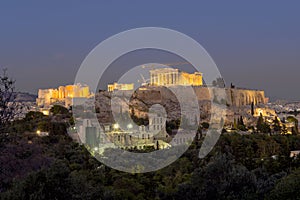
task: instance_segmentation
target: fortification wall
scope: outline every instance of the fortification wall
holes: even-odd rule
[[[240,89],[238,88],[225,88],[226,95],[226,99],[222,99],[219,97],[211,97],[212,94],[218,94],[218,90],[222,90],[221,88],[203,87],[193,87],[196,95],[199,101],[209,101],[214,98],[221,102],[225,102],[229,105],[237,106],[238,107],[252,104],[253,101],[254,105],[263,104],[267,103],[266,101],[265,92],[261,90]],[[152,87],[147,90],[137,91],[138,95],[140,99],[145,99],[157,102],[165,100],[168,98],[172,100],[172,101],[176,101],[176,98],[172,92],[172,91],[167,88],[163,87]],[[183,91],[184,93],[184,88]]]
[[[237,89],[228,89],[226,90],[228,98],[228,99],[231,105],[239,106],[250,105],[251,105],[253,101],[254,105],[263,104],[267,103],[264,91],[258,90]]]
[[[267,103],[264,91],[260,90],[241,89],[237,88],[225,88],[226,95],[226,99],[221,99],[217,95],[217,99],[219,102],[226,101],[227,104],[239,107],[241,106],[250,105],[251,105],[253,101],[254,105],[263,104]],[[199,101],[204,100],[208,100],[215,99],[211,97],[211,94],[218,94],[218,90],[223,90],[220,88],[214,88],[198,87],[194,87],[194,89]]]

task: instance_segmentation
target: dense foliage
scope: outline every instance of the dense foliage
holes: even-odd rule
[[[294,134],[289,136],[256,134],[249,135],[229,134],[222,135],[218,143],[210,154],[204,159],[199,159],[198,155],[202,139],[196,140],[185,154],[171,165],[158,171],[144,174],[132,174],[120,172],[105,166],[93,158],[84,147],[72,141],[66,133],[66,126],[49,117],[37,112],[30,112],[24,119],[14,122],[6,135],[1,135],[0,178],[1,199],[79,199],[296,199],[300,197],[300,172],[300,160],[296,158],[290,158],[290,151],[300,149],[300,136]],[[50,136],[40,137],[35,134],[37,128],[50,132]],[[68,120],[68,112],[63,112],[67,116],[62,116],[59,111],[60,118]]]

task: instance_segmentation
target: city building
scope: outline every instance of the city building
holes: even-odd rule
[[[158,132],[164,129],[165,129],[165,125],[166,121],[164,117],[160,115],[150,113],[148,114],[149,116],[149,131],[152,132]]]
[[[81,142],[87,145],[92,148],[93,147],[97,147],[99,143],[100,142],[99,137],[101,130],[101,128],[97,126],[96,127],[97,122],[92,122],[92,121],[88,119],[84,119],[81,126],[79,126],[79,133],[78,131],[79,137]]]
[[[111,84],[108,84],[108,91],[111,92],[116,90],[120,91],[123,91],[134,90],[134,84],[132,83],[128,84],[124,84],[115,83]]]
[[[166,142],[171,139],[166,131],[165,124],[166,122],[162,115],[155,113],[149,113],[149,126],[139,126],[137,131],[131,128],[134,127],[130,124],[127,125],[127,129],[122,130],[119,124],[101,124],[101,129],[102,127],[103,133],[99,136],[104,138],[101,141],[100,145],[113,143],[119,148],[132,149],[136,148],[137,149],[143,149],[146,147],[150,147],[157,148],[157,141],[160,149],[169,147]]]
[[[188,133],[180,133],[176,135],[173,139],[171,143],[173,146],[178,145],[182,145],[191,144],[194,139],[194,134]]]
[[[105,148],[112,148],[135,149],[144,149],[148,147],[151,148],[158,149],[156,148],[162,149],[171,147],[168,143],[171,139],[171,138],[166,131],[165,124],[166,122],[162,115],[154,113],[149,114],[149,119],[150,123],[149,126],[139,126],[138,129],[133,129],[133,125],[128,124],[126,129],[122,129],[120,125],[116,123],[100,123],[96,120],[86,119],[78,119],[77,125],[78,124],[77,128],[72,127],[69,131],[70,135],[81,143],[85,144],[94,151],[104,152]],[[74,133],[78,130],[76,138]]]
[[[150,84],[154,86],[171,86],[184,85],[199,86],[203,86],[202,73],[198,72],[196,72],[192,74],[178,70],[180,69],[168,68],[159,68],[161,69],[156,69],[150,70]]]

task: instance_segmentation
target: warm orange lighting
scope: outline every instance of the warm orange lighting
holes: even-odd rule
[[[113,92],[111,91],[118,90],[124,91],[129,90],[133,90],[134,88],[134,84],[132,83],[128,84],[124,84],[115,83],[111,84],[108,84],[108,91]]]
[[[119,129],[119,124],[114,124],[113,127],[115,129]]]
[[[48,110],[44,110],[41,112],[45,115],[49,115],[49,111]]]
[[[79,84],[75,85],[60,86],[56,89],[40,89],[38,93],[38,97],[36,101],[38,106],[45,107],[46,107],[54,103],[62,101],[65,101],[66,98],[87,98],[91,96],[91,94],[88,86],[84,86]]]
[[[150,84],[152,85],[163,86],[180,85],[203,86],[202,73],[198,72],[191,74],[172,68],[162,68],[158,69],[150,70]]]

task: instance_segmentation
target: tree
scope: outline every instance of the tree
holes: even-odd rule
[[[31,112],[28,112],[25,116],[24,120],[27,121],[37,121],[42,119],[46,116],[41,112],[29,111]]]
[[[16,112],[16,104],[15,100],[16,98],[16,94],[14,93],[15,87],[15,80],[11,79],[7,74],[7,69],[3,69],[2,75],[1,73],[0,76],[0,131],[2,132],[6,127],[8,122],[9,122],[14,119],[17,113]]]
[[[274,132],[279,133],[281,132],[281,128],[280,123],[277,117],[275,115],[274,121],[273,119],[274,129],[273,127],[274,131]]]
[[[197,168],[193,173],[190,181],[185,184],[181,184],[179,187],[177,196],[180,197],[184,196],[187,199],[257,199],[257,194],[255,194],[256,188],[255,182],[255,178],[254,174],[250,172],[247,168],[235,162],[235,160],[230,155],[223,154],[214,156],[205,167],[201,168]]]
[[[235,130],[236,130],[238,126],[237,127],[237,123],[236,118],[234,118],[234,122],[233,126]]]
[[[243,118],[241,115],[238,119],[237,124],[237,129],[238,129],[242,131],[246,131],[247,130],[245,125],[244,122]]]
[[[291,116],[288,116],[287,119],[288,122],[293,123],[294,123],[294,128],[293,126],[292,133],[294,134],[298,134],[298,121],[295,117]]]
[[[49,134],[52,135],[63,135],[67,134],[67,127],[66,123],[54,122],[52,122],[49,126]]]
[[[271,130],[269,125],[264,121],[262,114],[260,114],[260,115],[257,122],[257,126],[256,126],[258,131],[262,133],[270,133]]]
[[[258,131],[260,131],[262,129],[262,125],[264,122],[262,114],[261,113],[258,119],[257,124],[256,126]]]
[[[232,82],[230,88],[234,89],[235,88],[235,84],[234,86]]]
[[[69,110],[66,108],[62,106],[58,105],[54,105],[50,110],[50,112],[54,115],[60,114],[64,115],[68,115],[69,114]]]
[[[298,169],[296,170],[288,176],[280,180],[274,189],[272,190],[270,196],[266,199],[278,200],[276,199],[280,200],[284,199],[286,200],[299,199],[300,191],[300,169]]]
[[[240,116],[240,124],[238,124],[244,126],[245,125],[243,120],[243,116]]]
[[[254,113],[254,102],[252,102],[251,105],[251,114],[253,117]]]

